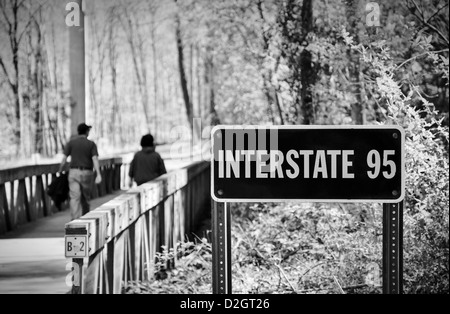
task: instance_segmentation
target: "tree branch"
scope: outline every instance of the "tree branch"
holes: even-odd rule
[[[3,70],[4,73],[6,77],[8,83],[13,90],[14,90],[15,86],[15,85],[11,80],[5,65],[1,56],[0,57],[0,65]]]
[[[333,278],[335,282],[338,287],[341,294],[346,294],[341,285],[336,277],[337,276],[333,276]]]
[[[274,266],[276,266],[279,270],[280,272],[283,276],[289,285],[291,289],[295,294],[299,294],[297,289],[295,289],[295,288],[289,280],[286,274],[283,269],[280,265],[274,264]]]
[[[29,20],[25,26],[17,41],[17,44],[20,44],[21,40],[22,40],[23,36],[27,30],[28,28],[35,19],[35,15],[41,10],[44,5],[45,4],[49,1],[48,0],[43,3],[39,4],[38,8],[30,15],[30,19]],[[24,2],[23,0],[22,3]]]
[[[427,20],[426,19],[423,12],[418,5],[415,0],[411,0],[414,5],[415,8],[420,14],[422,16],[420,16],[413,10],[414,8],[412,8],[408,6],[408,8],[413,15],[416,16],[423,25],[437,33],[440,38],[447,44],[448,47],[449,43],[449,39],[438,29],[433,25],[428,22],[432,19],[431,18]]]
[[[432,53],[436,53],[436,54],[444,52],[448,52],[450,50],[448,49],[442,49],[444,50],[435,51],[431,51],[420,54],[405,61],[399,65],[397,66],[395,70],[397,70],[404,66],[406,64],[416,59],[429,54]]]
[[[445,8],[449,5],[447,2],[446,4],[436,11],[427,21],[428,22],[429,22]]]
[[[2,13],[5,18],[5,19],[8,24],[9,28],[13,27],[12,26],[12,24],[8,17],[6,10],[6,6],[4,6],[4,2],[2,1],[0,1],[0,8]]]

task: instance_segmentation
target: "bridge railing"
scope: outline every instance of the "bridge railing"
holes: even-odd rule
[[[80,219],[66,225],[66,256],[72,257],[73,277],[73,285],[72,294],[121,294],[129,281],[153,280],[154,270],[156,254],[164,246],[169,250],[175,248],[179,242],[184,240],[194,229],[204,211],[210,204],[210,164],[206,162],[199,162],[182,169],[174,171],[140,187],[135,188],[94,210]],[[87,243],[79,242],[82,237]],[[77,255],[86,255],[77,259]],[[68,241],[78,241],[76,244]]]
[[[48,186],[56,179],[60,164],[49,164],[47,165],[39,165],[0,170],[0,235],[3,235],[18,228],[18,227],[27,223],[35,221],[41,218],[50,216],[59,211],[47,193]],[[100,185],[93,184],[92,189],[92,194],[93,198],[104,196],[120,189],[123,175],[121,171],[122,163],[122,158],[100,159],[100,165],[103,181]]]

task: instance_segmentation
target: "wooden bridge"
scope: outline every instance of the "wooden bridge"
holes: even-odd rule
[[[178,242],[194,231],[199,219],[210,207],[210,166],[208,162],[167,161],[169,173],[143,186],[128,190],[128,161],[122,157],[101,160],[102,184],[92,186],[94,198],[91,204],[91,213],[71,223],[68,211],[59,212],[45,191],[57,175],[59,164],[30,166],[0,171],[0,293],[67,293],[100,294],[121,293],[129,281],[152,280],[156,253],[161,251],[163,246],[169,249],[176,248]],[[73,236],[79,235],[87,237],[86,249],[88,250],[86,258],[64,259],[65,247],[64,235]]]

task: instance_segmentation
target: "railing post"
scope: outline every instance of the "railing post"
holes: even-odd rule
[[[22,225],[26,223],[31,221],[27,191],[25,179],[21,179],[20,181],[19,179],[18,195],[17,202],[17,207],[16,207],[18,218],[17,220],[20,225]]]
[[[107,279],[106,288],[108,294],[113,294],[114,288],[114,249],[115,245],[113,240],[107,244],[107,251],[105,267],[106,274],[105,277]]]
[[[4,184],[0,184],[0,235],[2,235],[11,230],[11,225],[10,221],[8,205],[5,186]]]
[[[45,209],[44,213],[45,217],[48,217],[52,215],[52,208],[51,199],[48,195],[47,192],[47,190],[50,184],[48,183],[50,182],[49,179],[50,174],[44,174],[43,177],[43,191],[45,202]]]
[[[113,190],[116,191],[120,189],[121,187],[122,182],[121,181],[121,170],[122,164],[120,163],[116,163],[114,167],[113,174]]]
[[[37,219],[42,218],[47,216],[47,204],[45,195],[46,193],[45,192],[42,175],[37,175],[36,182],[35,194],[35,198],[34,202],[37,210]]]
[[[10,184],[10,199],[9,208],[10,218],[11,230],[13,230],[17,227],[18,223],[17,214],[17,204],[15,195],[15,191],[16,181],[11,181]]]

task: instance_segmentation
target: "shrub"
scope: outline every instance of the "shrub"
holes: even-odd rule
[[[396,72],[399,68],[394,63],[384,42],[375,42],[369,47],[354,44],[352,39],[344,30],[343,35],[347,43],[354,49],[360,52],[364,62],[370,65],[371,77],[375,79],[376,87],[387,106],[387,124],[401,125],[406,131],[406,192],[404,248],[405,266],[405,289],[407,293],[449,293],[449,170],[448,153],[449,137],[448,126],[443,125],[443,119],[435,109],[433,105],[422,96],[418,87],[412,84],[408,86],[409,93],[405,95],[402,90],[402,86],[396,78]],[[422,49],[429,51],[425,54],[434,61],[436,68],[448,82],[448,59],[431,51],[430,39],[425,39],[421,45]]]

